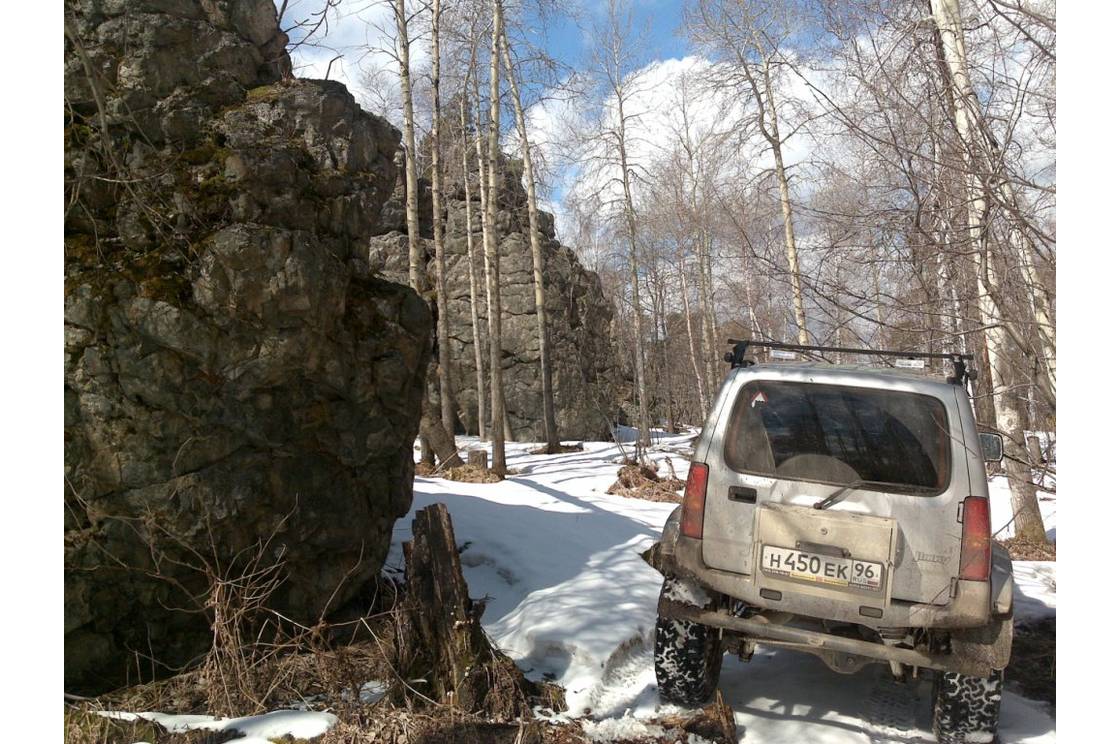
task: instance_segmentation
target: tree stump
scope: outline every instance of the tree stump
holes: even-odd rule
[[[510,659],[492,646],[482,629],[480,620],[485,604],[470,599],[449,514],[442,503],[418,510],[412,525],[413,539],[405,551],[410,616],[415,648],[413,669],[408,672],[427,680],[430,696],[434,701],[499,720],[530,716],[535,706],[564,710],[563,690],[553,685],[530,682]]]
[[[1043,454],[1039,437],[1035,435],[1026,437],[1027,450],[1033,465],[1038,466],[1043,466]]]
[[[468,465],[476,466],[484,470],[488,468],[488,455],[487,451],[480,449],[474,449],[467,452],[468,458]]]

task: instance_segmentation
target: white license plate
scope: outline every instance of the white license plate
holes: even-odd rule
[[[838,586],[853,587],[870,590],[879,590],[883,576],[883,565],[879,563],[832,556],[773,546],[763,546],[761,562],[761,569],[766,572],[802,580]]]

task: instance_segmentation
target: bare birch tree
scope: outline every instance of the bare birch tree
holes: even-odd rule
[[[984,139],[983,131],[976,131],[976,100],[968,70],[967,55],[958,0],[931,0],[931,10],[940,40],[943,62],[946,69],[953,120],[968,170],[964,173],[969,235],[973,247],[981,315],[985,327],[984,336],[991,369],[997,427],[1006,434],[1008,446],[1007,464],[1017,534],[1033,541],[1046,542],[1046,536],[1032,478],[1023,434],[1024,428],[1019,408],[1011,396],[1014,383],[1012,360],[1015,350],[1006,319],[1002,318],[992,295],[999,288],[993,287],[992,248],[987,227],[990,205],[985,189],[985,177],[991,175],[986,163],[978,161],[976,139]]]
[[[505,444],[506,428],[502,374],[502,331],[499,250],[496,232],[499,184],[499,132],[501,116],[500,99],[501,66],[500,59],[503,28],[503,9],[501,0],[493,0],[490,59],[490,115],[488,135],[488,185],[484,221],[490,238],[486,245],[488,261],[487,280],[489,295],[489,321],[491,412],[492,469],[504,477],[506,470]]]
[[[551,344],[548,327],[548,315],[545,298],[544,259],[541,242],[536,190],[536,177],[517,70],[514,64],[507,35],[503,27],[501,44],[520,143],[527,199],[530,245],[532,254],[534,283],[534,298],[540,356],[543,428],[545,436],[545,451],[550,454],[560,452],[560,442],[556,423],[552,375]]]
[[[629,15],[624,16],[617,0],[609,0],[605,24],[599,31],[599,38],[592,55],[593,74],[598,80],[607,100],[607,114],[600,119],[592,138],[594,154],[616,172],[608,178],[612,188],[618,188],[621,192],[617,202],[620,206],[629,271],[631,318],[634,347],[634,373],[638,404],[638,446],[643,447],[650,445],[650,419],[646,373],[646,342],[639,277],[638,217],[632,181],[634,165],[629,157],[630,137],[626,127],[638,120],[639,114],[632,110],[632,100],[637,91],[633,80],[634,60],[632,53],[632,28]]]
[[[810,344],[805,311],[800,260],[796,241],[792,199],[783,145],[789,135],[783,132],[776,91],[779,68],[788,64],[781,46],[798,33],[796,3],[775,4],[764,0],[704,0],[690,17],[693,39],[729,65],[723,69],[732,77],[730,83],[739,87],[753,99],[755,127],[767,143],[773,158],[783,220],[785,246],[799,344]]]

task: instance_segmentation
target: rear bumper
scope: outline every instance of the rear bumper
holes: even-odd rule
[[[914,627],[951,629],[984,626],[992,620],[992,604],[991,587],[988,582],[960,581],[956,583],[955,595],[945,606],[892,600],[882,608],[882,618],[862,613],[857,603],[799,594],[794,591],[783,592],[780,599],[765,598],[749,575],[709,568],[702,559],[701,540],[685,537],[668,525],[660,546],[659,559],[668,571],[691,578],[712,591],[737,599],[755,607],[802,616],[859,624],[876,629]]]

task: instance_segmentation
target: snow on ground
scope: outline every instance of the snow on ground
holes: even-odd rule
[[[182,715],[154,713],[103,712],[104,716],[129,721],[141,718],[153,722],[174,733],[196,730],[231,732],[238,734],[236,741],[240,744],[251,744],[289,736],[298,739],[309,739],[325,734],[338,720],[332,713],[291,710],[279,710],[261,715],[236,718],[216,718],[204,715]]]
[[[1049,617],[1056,615],[1056,563],[1047,561],[1014,561],[1014,615],[1018,621]]]
[[[620,451],[615,443],[584,442],[584,451],[548,456],[527,454],[538,445],[507,443],[507,464],[520,472],[499,484],[458,483],[435,478],[416,477],[414,510],[442,501],[451,513],[472,595],[489,599],[482,621],[491,638],[534,678],[553,679],[566,688],[570,715],[594,718],[589,730],[604,739],[643,727],[641,720],[676,710],[659,702],[653,668],[653,629],[661,578],[638,554],[654,542],[673,506],[606,494],[619,469]],[[934,742],[930,729],[930,684],[896,686],[882,667],[868,666],[855,675],[839,676],[814,657],[790,651],[760,650],[748,664],[726,655],[720,685],[725,701],[732,707],[743,742],[792,743]],[[1003,744],[1055,742],[1055,723],[1042,705],[1005,691],[1000,731]],[[1054,564],[1016,563],[1016,608],[1026,616],[1055,612]],[[690,435],[661,436],[651,453],[663,475],[668,473],[667,456],[680,478],[687,472]],[[391,571],[402,567],[400,544],[411,532],[411,515],[397,522],[387,567]],[[999,485],[993,486],[993,512],[998,511]],[[478,440],[463,438],[460,446],[479,447]]]

